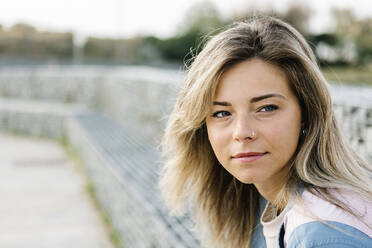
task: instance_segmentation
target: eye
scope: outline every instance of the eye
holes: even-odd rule
[[[279,106],[273,105],[268,105],[261,107],[258,112],[271,112],[279,108],[277,107]]]
[[[212,117],[217,118],[222,118],[230,115],[231,114],[227,111],[216,111],[218,112],[214,112],[212,115]]]

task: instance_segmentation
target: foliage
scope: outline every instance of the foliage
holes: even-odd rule
[[[312,12],[312,11],[304,2],[292,1],[286,11],[283,13],[278,13],[278,17],[294,26],[300,33],[307,37],[309,34],[309,23]]]
[[[153,36],[148,36],[120,39],[113,39],[89,37],[81,49],[85,61],[95,60],[103,62],[124,63],[136,64],[141,63],[175,63],[190,62],[201,49],[209,36],[223,29],[230,24],[237,21],[243,21],[257,15],[272,15],[284,20],[296,27],[310,43],[321,65],[365,65],[372,62],[372,18],[358,19],[350,9],[333,9],[331,13],[335,24],[332,30],[319,34],[312,34],[309,25],[312,15],[312,9],[302,2],[292,1],[286,10],[281,12],[276,12],[271,9],[257,11],[254,6],[243,8],[238,12],[224,19],[213,4],[207,1],[203,1],[192,6],[178,25],[174,36],[163,39]],[[29,25],[23,23],[19,23],[6,30],[0,24],[0,55],[35,56],[51,56],[59,58],[72,58],[76,49],[73,42],[74,38],[72,33],[41,32]]]
[[[336,24],[334,28],[334,32],[342,44],[353,43],[355,46],[356,60],[355,62],[359,65],[367,64],[372,62],[372,18],[357,19],[353,12],[349,9],[332,9],[332,15]]]
[[[83,47],[83,49],[85,60],[98,60],[102,62],[106,62],[109,61],[117,63],[136,63],[140,62],[140,53],[142,41],[142,38],[138,37],[127,39],[107,39],[101,38],[89,37]]]
[[[288,7],[284,12],[280,12],[276,11],[270,7],[263,9],[257,10],[255,6],[248,6],[231,16],[230,23],[237,21],[244,21],[254,16],[273,16],[283,20],[289,23],[302,33],[303,35],[308,36],[309,32],[309,22],[311,17],[312,11],[308,5],[303,2],[299,3],[298,1],[292,1],[288,6]]]
[[[179,26],[178,31],[179,29],[178,36],[181,36],[185,34],[192,33],[206,34],[211,32],[220,27],[224,24],[220,15],[218,11],[214,5],[211,2],[205,1],[197,3],[190,8],[187,12],[183,20]]]
[[[91,37],[89,37],[86,42],[83,49],[85,57],[93,57],[97,58],[97,57],[105,59],[109,58],[113,58],[115,53],[114,44],[115,41],[112,39],[102,39]]]
[[[358,85],[367,85],[372,86],[372,67],[370,66],[353,66],[355,67],[347,66],[349,67],[341,66],[342,67],[337,66],[329,67],[327,66],[322,69],[322,72],[328,82],[343,83]]]
[[[165,60],[180,61],[190,59],[199,47],[203,45],[204,37],[219,28],[225,25],[225,24],[217,10],[213,4],[209,2],[200,2],[191,7],[186,14],[178,29],[179,30],[175,36],[167,39],[157,41],[157,47]]]
[[[34,56],[49,57],[51,56],[61,58],[71,58],[73,54],[73,34],[69,32],[64,33],[52,32],[40,32],[30,25],[19,23],[13,26],[7,31],[3,30],[0,34],[0,55]]]

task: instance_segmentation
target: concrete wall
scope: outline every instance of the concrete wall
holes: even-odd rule
[[[372,87],[355,87],[338,84],[334,84],[330,88],[334,104],[334,111],[340,127],[345,138],[356,151],[364,158],[370,162],[372,162]]]
[[[159,139],[166,121],[166,115],[169,113],[176,94],[177,86],[182,81],[183,73],[169,70],[161,70],[148,67],[107,67],[95,66],[75,67],[67,66],[65,67],[37,67],[31,68],[13,67],[0,69],[0,97],[5,101],[19,102],[18,106],[24,106],[30,111],[28,105],[34,103],[36,113],[40,108],[51,114],[59,112],[60,107],[55,108],[54,105],[63,105],[68,106],[70,114],[84,108],[93,111],[103,112],[124,125],[137,127],[153,141]],[[19,110],[19,115],[14,116],[10,119],[17,119],[20,114]],[[18,124],[18,121],[10,121]],[[7,127],[4,123],[3,128]]]

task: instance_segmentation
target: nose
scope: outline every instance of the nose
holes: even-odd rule
[[[249,141],[253,140],[257,138],[257,133],[253,127],[251,121],[249,121],[248,117],[240,117],[242,118],[237,118],[234,127],[233,134],[233,138],[238,141],[241,142]]]

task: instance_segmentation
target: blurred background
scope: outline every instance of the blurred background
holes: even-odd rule
[[[254,15],[272,15],[284,20],[296,27],[306,38],[317,56],[321,69],[329,83],[335,113],[345,137],[360,156],[372,163],[372,4],[370,0],[341,0],[335,1],[313,0],[296,1],[290,0],[211,0],[207,1],[189,0],[126,1],[122,0],[35,0],[31,1],[13,0],[2,2],[0,10],[0,193],[3,197],[0,206],[0,247],[43,247],[96,248],[125,247],[144,248],[199,247],[198,233],[191,231],[193,222],[188,215],[184,217],[171,217],[158,191],[157,182],[162,161],[159,145],[167,119],[177,95],[177,90],[185,76],[185,69],[200,50],[208,36],[215,34],[236,21],[242,21]]]
[[[17,0],[4,3],[0,11],[0,57],[2,65],[26,63],[63,64],[93,64],[136,65],[141,64],[172,67],[181,65],[190,55],[190,51],[195,51],[205,36],[236,21],[243,20],[254,14],[267,14],[276,16],[294,25],[310,42],[329,78],[334,79],[327,70],[334,67],[344,80],[368,83],[371,76],[369,66],[372,55],[372,5],[368,0],[316,1],[292,1],[288,0],[272,1],[217,0],[205,1],[169,1],[161,0],[154,2],[142,0],[135,1],[113,0],[102,1],[96,0],[86,1],[82,0],[78,1],[68,0],[63,2],[42,0],[28,1]]]

